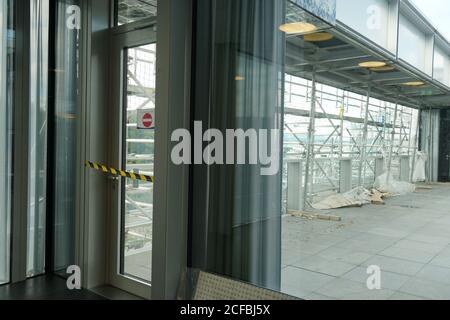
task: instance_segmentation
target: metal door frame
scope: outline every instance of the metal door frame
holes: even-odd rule
[[[192,41],[193,0],[165,0],[158,3],[157,26],[157,65],[156,86],[157,126],[155,132],[155,178],[153,210],[152,281],[151,288],[147,286],[134,286],[134,282],[124,278],[116,286],[126,288],[130,287],[137,292],[142,291],[142,296],[160,300],[176,298],[181,277],[187,266],[187,239],[189,187],[189,166],[177,166],[171,162],[171,136],[173,131],[181,128],[190,129]],[[83,99],[82,105],[83,119],[80,134],[83,138],[80,144],[80,156],[82,160],[110,162],[112,150],[103,151],[109,143],[112,128],[105,125],[105,121],[112,118],[112,94],[110,82],[112,78],[112,49],[110,45],[113,35],[137,32],[148,27],[148,21],[142,21],[117,27],[113,26],[110,12],[104,13],[107,8],[111,9],[112,0],[97,0],[84,3],[85,46],[84,55],[86,62],[82,65]],[[110,235],[114,234],[108,222],[112,216],[111,199],[107,191],[113,187],[103,174],[84,170],[80,174],[79,218],[77,222],[79,233],[77,241],[80,245],[77,260],[83,271],[83,287],[91,289],[110,284],[114,286],[109,276],[111,258],[108,256]],[[108,123],[117,122],[111,119]],[[106,98],[105,91],[109,93]]]
[[[111,52],[112,56],[110,69],[111,71],[111,115],[110,148],[110,163],[113,167],[122,169],[123,149],[124,133],[123,129],[124,125],[124,108],[126,84],[124,83],[125,79],[125,49],[153,43],[156,43],[155,21],[145,27],[125,32],[116,32],[112,34],[111,46],[112,50]],[[113,285],[121,289],[142,297],[151,299],[151,285],[134,278],[120,274],[121,252],[122,234],[121,236],[122,223],[121,219],[123,209],[122,204],[123,195],[122,192],[122,185],[124,178],[118,179],[110,179],[109,190],[109,197],[111,205],[111,213],[109,217],[109,244],[108,267],[109,282]]]

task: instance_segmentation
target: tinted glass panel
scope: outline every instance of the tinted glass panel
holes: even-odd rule
[[[10,232],[11,168],[11,153],[12,115],[14,72],[14,40],[15,36],[13,28],[13,1],[2,1],[0,4],[0,156],[0,256],[0,285],[9,281],[9,264]]]
[[[46,195],[47,181],[47,144],[48,84],[48,52],[49,30],[49,0],[37,0],[31,2],[30,8],[31,12],[30,17],[30,96],[29,116],[30,118],[29,127],[29,189],[28,234],[27,276],[34,276],[43,273],[45,269],[45,224],[47,201]]]

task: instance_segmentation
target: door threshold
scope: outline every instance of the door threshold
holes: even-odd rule
[[[92,292],[109,300],[146,300],[130,293],[109,285],[103,285],[105,286],[100,286],[89,290],[92,291]]]

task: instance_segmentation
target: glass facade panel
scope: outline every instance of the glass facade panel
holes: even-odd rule
[[[156,17],[157,13],[157,0],[116,0],[116,24],[121,25],[133,22],[152,17]]]
[[[77,164],[77,131],[79,120],[78,104],[80,98],[79,75],[80,69],[79,64],[81,36],[80,30],[66,27],[66,14],[68,7],[81,4],[79,0],[59,0],[54,13],[55,17],[56,29],[53,34],[55,45],[55,51],[53,64],[54,72],[54,93],[50,93],[50,98],[53,98],[54,107],[53,124],[54,135],[50,139],[54,148],[53,190],[49,190],[53,197],[53,236],[54,254],[52,267],[54,271],[65,273],[66,268],[75,263],[75,221],[76,199],[76,179],[74,179],[79,168]]]
[[[12,115],[14,76],[14,54],[15,40],[13,14],[13,0],[5,1],[0,1],[0,156],[0,257],[0,285],[9,282],[10,250],[10,239],[11,201],[11,187],[12,133]]]
[[[45,229],[47,201],[47,129],[48,103],[48,59],[49,27],[49,0],[44,0],[30,1],[30,73],[29,138],[29,198],[28,221],[27,276],[29,277],[41,274],[45,271]]]
[[[333,210],[334,200],[371,193],[380,177],[387,172],[397,181],[403,181],[411,189],[409,173],[405,170],[416,149],[418,112],[400,104],[375,98],[373,92],[365,89],[346,88],[347,80],[335,80],[335,75],[346,75],[343,79],[358,79],[371,73],[359,66],[352,47],[344,38],[328,30],[314,35],[314,25],[302,15],[294,16],[302,10],[289,1],[249,1],[199,0],[197,15],[196,53],[194,118],[193,129],[194,138],[203,136],[203,141],[193,142],[192,219],[191,223],[192,267],[306,299],[323,296],[338,299],[366,297],[376,298],[366,283],[367,266],[359,266],[369,260],[380,267],[384,261],[375,254],[389,247],[389,237],[374,233],[372,208],[337,211]],[[279,167],[269,175],[262,173],[263,163],[257,160],[269,149],[272,153],[272,160],[278,159]],[[257,131],[278,129],[280,136],[273,145],[264,138],[256,143]],[[348,51],[352,51],[348,62],[333,61],[334,54]],[[241,145],[232,143],[239,128],[244,136]],[[398,213],[396,227],[401,231],[402,214]],[[384,228],[390,227],[389,222],[383,220]],[[331,68],[333,76],[324,76]],[[295,31],[283,33],[288,27]],[[404,254],[398,250],[395,256]]]
[[[199,202],[194,205],[193,240],[198,246],[193,251],[194,266],[216,273],[246,281],[256,285],[273,289],[280,290],[281,254],[281,201],[280,142],[282,123],[282,101],[284,48],[284,34],[278,29],[285,22],[285,1],[248,1],[208,0],[199,2],[198,17],[210,17],[210,19],[200,19],[197,28],[201,42],[198,47],[195,108],[196,136],[205,132],[205,138],[212,142],[227,144],[226,151],[220,151],[221,145],[213,152],[200,144],[194,147],[194,157],[198,159],[209,154],[218,162],[210,166],[195,166],[193,197]],[[266,159],[258,158],[258,140],[260,144],[260,152],[272,156],[270,173],[265,172],[268,166]],[[213,138],[206,133],[210,128]],[[238,139],[239,132],[245,136]],[[224,162],[231,165],[219,165]],[[224,138],[220,140],[220,132]]]

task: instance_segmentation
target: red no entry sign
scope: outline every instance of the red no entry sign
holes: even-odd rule
[[[138,129],[154,129],[155,127],[155,119],[154,110],[138,110],[138,115],[137,113],[138,119],[138,123],[137,125]]]
[[[153,118],[151,114],[149,113],[145,113],[143,116],[143,120],[142,122],[144,127],[147,128],[151,128],[153,123]]]

